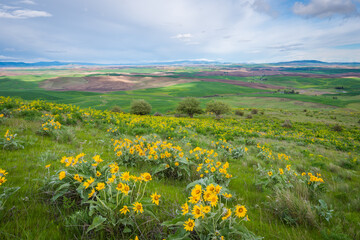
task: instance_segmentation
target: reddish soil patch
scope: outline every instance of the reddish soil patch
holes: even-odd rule
[[[164,77],[144,77],[122,76],[95,76],[91,77],[60,77],[46,80],[40,83],[40,87],[48,90],[61,91],[79,91],[100,92],[104,92],[121,91],[151,88],[163,87],[183,83],[198,81],[193,79],[184,79]]]

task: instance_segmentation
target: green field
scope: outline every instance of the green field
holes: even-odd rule
[[[308,78],[296,76],[267,76],[264,82],[255,77],[210,76],[214,79],[237,80],[241,81],[268,84],[301,90],[306,92],[299,94],[285,94],[275,93],[275,90],[264,90],[238,86],[225,83],[209,82],[198,82],[186,83],[165,87],[106,93],[94,93],[67,91],[69,92],[48,91],[38,87],[42,81],[61,75],[68,77],[76,84],[77,79],[81,82],[82,77],[87,75],[83,73],[60,69],[49,69],[41,74],[41,69],[34,74],[0,77],[0,96],[18,96],[28,100],[41,99],[54,101],[60,103],[70,103],[85,107],[89,106],[104,110],[119,104],[126,111],[132,99],[142,98],[150,102],[153,106],[153,112],[160,112],[164,113],[173,109],[182,98],[187,96],[198,97],[204,103],[214,99],[222,99],[230,103],[234,108],[242,105],[237,103],[244,102],[244,107],[255,106],[247,103],[249,99],[256,99],[257,106],[268,106],[272,108],[298,108],[301,101],[305,106],[313,102],[312,107],[318,108],[335,107],[345,107],[358,110],[360,105],[358,97],[360,89],[360,78]],[[131,73],[148,74],[143,76],[158,77],[153,72],[166,72],[166,69],[152,68],[135,68],[119,69],[101,69],[97,71],[118,75],[124,72]],[[196,75],[202,71],[208,71],[212,69],[199,69],[195,67],[185,67],[170,70],[173,78],[184,78],[200,79],[205,78]],[[336,73],[345,71],[334,69]],[[94,74],[88,76],[102,76]],[[339,86],[343,89],[335,89]],[[94,100],[94,97],[102,100]],[[287,99],[292,101],[283,101]]]

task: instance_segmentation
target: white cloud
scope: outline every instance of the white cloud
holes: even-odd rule
[[[33,1],[31,0],[23,0],[19,2],[21,3],[33,5],[37,4]]]
[[[3,9],[0,9],[0,18],[18,19],[22,19],[38,17],[50,17],[52,16],[50,13],[43,11],[32,10],[26,9],[19,10],[7,11]]]
[[[184,33],[186,34],[177,34],[177,35],[172,37],[172,38],[177,39],[184,41],[190,41],[191,38],[193,38],[192,34],[188,33]]]
[[[15,60],[16,58],[8,56],[0,55],[0,60]]]
[[[254,0],[253,4],[252,2],[252,7],[257,11],[265,13],[275,17],[277,14],[276,12],[269,3],[268,1],[264,0]]]
[[[293,12],[298,15],[306,17],[317,17],[322,18],[331,17],[335,15],[340,15],[349,16],[357,13],[356,6],[352,0],[312,0],[306,5],[301,2],[295,2],[293,8]]]

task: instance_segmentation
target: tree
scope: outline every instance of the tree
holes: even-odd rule
[[[219,118],[221,114],[227,113],[227,112],[231,111],[231,110],[230,106],[226,103],[219,101],[212,101],[207,103],[207,109],[206,107],[207,112],[211,112],[215,114],[217,118]]]
[[[200,103],[196,98],[192,97],[188,97],[179,103],[179,104],[177,108],[177,111],[181,113],[188,114],[190,118],[193,118],[193,115],[202,113],[202,110],[200,106]]]
[[[150,113],[152,109],[151,105],[149,103],[142,99],[138,100],[134,100],[131,104],[130,114],[142,115],[146,115]]]

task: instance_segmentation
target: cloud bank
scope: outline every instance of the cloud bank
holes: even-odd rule
[[[358,13],[354,2],[350,0],[311,0],[307,5],[301,2],[296,2],[294,5],[293,10],[295,14],[306,17],[318,17],[320,18],[331,17],[335,15],[350,16]]]
[[[95,0],[59,1],[37,0],[33,3],[21,1],[5,0],[0,7],[0,31],[4,33],[0,39],[0,55],[12,57],[21,60],[32,60],[36,59],[109,63],[129,63],[183,59],[218,59],[235,62],[267,62],[293,60],[314,59],[326,61],[360,61],[360,49],[344,49],[337,46],[352,45],[360,42],[360,19],[358,13],[360,1],[356,0],[304,0],[228,0],[170,0],[109,0],[99,1]],[[4,51],[4,49],[15,49],[12,51]]]

